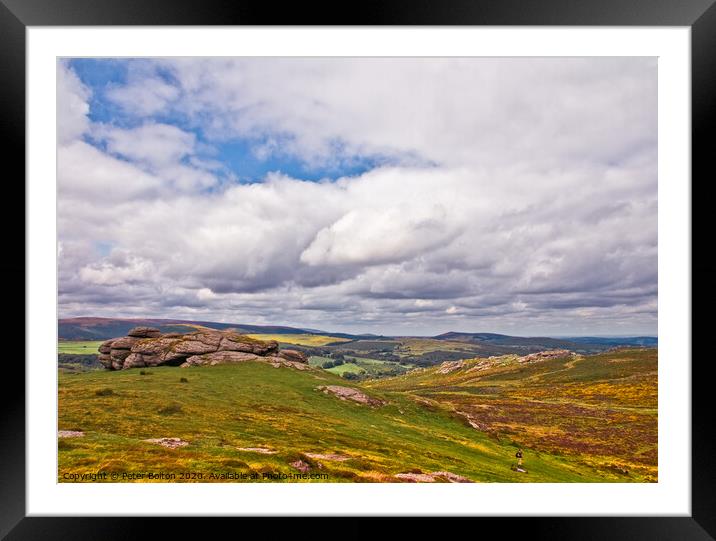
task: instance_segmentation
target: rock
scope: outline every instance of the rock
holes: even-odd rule
[[[165,447],[173,449],[189,445],[189,442],[180,439],[176,437],[167,437],[163,438],[157,438],[147,439],[143,440],[143,441],[160,445]]]
[[[140,326],[132,328],[127,334],[131,337],[144,338],[152,338],[157,337],[161,335],[161,331],[158,329],[150,327],[144,327]]]
[[[126,357],[122,365],[122,368],[130,368],[143,367],[147,366],[143,355],[138,353],[132,353]]]
[[[446,361],[442,363],[437,371],[438,374],[447,374],[457,370],[465,366],[465,360],[461,360],[459,361]]]
[[[311,370],[306,357],[303,353],[293,350],[279,351],[278,343],[272,340],[266,341],[250,338],[233,330],[222,331],[210,329],[203,329],[185,334],[173,333],[162,334],[159,330],[148,327],[136,327],[129,332],[129,336],[115,338],[103,342],[99,347],[99,361],[107,369],[114,370],[165,365],[186,367],[255,361],[268,363],[278,368],[288,367],[300,370]]]
[[[111,339],[102,343],[98,348],[98,350],[100,354],[109,354],[111,349],[111,346],[115,339]]]
[[[463,417],[472,428],[485,432],[489,430],[489,427],[479,422],[474,416],[469,413],[457,410],[455,410],[455,413]]]
[[[237,450],[247,452],[253,452],[263,454],[276,454],[278,451],[273,450],[268,448],[258,447],[238,447]]]
[[[327,394],[332,394],[343,400],[350,400],[362,404],[373,406],[381,406],[386,404],[386,402],[382,400],[373,398],[356,389],[347,387],[332,385],[327,386],[320,386],[316,389]]]
[[[109,356],[112,357],[122,360],[126,359],[131,353],[131,351],[126,349],[112,349]]]
[[[430,483],[435,482],[435,478],[431,474],[418,473],[399,473],[393,477],[409,482],[425,482]]]
[[[217,345],[212,345],[200,340],[180,340],[172,345],[171,348],[172,352],[176,354],[191,354],[193,355],[216,352]]]
[[[518,363],[526,363],[538,361],[563,357],[569,357],[575,355],[571,351],[562,349],[552,350],[538,352],[523,356],[518,359]]]
[[[308,363],[308,359],[305,354],[296,350],[286,349],[278,352],[277,356],[289,361],[293,361],[299,363]]]
[[[137,338],[129,337],[124,337],[120,338],[116,338],[111,341],[111,349],[122,349],[131,350],[133,346],[138,340]]]
[[[252,353],[259,355],[266,355],[278,352],[278,343],[272,340],[266,341],[256,340],[234,332],[225,333],[220,345],[219,350],[236,351]]]
[[[433,472],[429,474],[435,478],[442,478],[452,483],[473,483],[473,481],[463,476],[458,475],[451,472],[441,471]]]
[[[290,463],[290,465],[298,470],[303,473],[307,473],[310,469],[310,465],[302,460],[297,460],[297,461]]]
[[[69,438],[84,437],[85,433],[83,431],[71,430],[59,430],[58,433],[58,437],[61,438]]]
[[[234,351],[220,351],[216,352],[192,356],[186,359],[186,361],[180,366],[185,367],[192,366],[211,365],[252,361],[260,361],[264,359],[257,355],[249,353]]]
[[[331,454],[309,453],[303,453],[308,457],[313,459],[317,459],[329,461],[337,461],[342,462],[350,459],[352,457],[338,454]]]
[[[473,481],[467,478],[450,472],[442,471],[426,473],[400,473],[395,475],[394,477],[408,482],[425,482],[430,483],[437,482],[464,483],[472,483]]]
[[[282,357],[276,356],[265,357],[266,361],[270,362],[270,364],[276,368],[279,368],[285,366],[297,369],[298,370],[309,370],[311,369],[307,363],[298,362],[292,361],[287,360]]]
[[[97,356],[99,361],[105,369],[112,369],[112,357],[108,354],[101,353]]]

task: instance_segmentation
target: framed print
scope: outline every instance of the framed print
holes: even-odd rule
[[[7,183],[26,204],[25,259],[9,256],[3,270],[12,285],[25,273],[25,365],[7,356],[4,432],[3,532],[11,537],[107,537],[106,524],[136,523],[142,517],[394,516],[527,517],[519,525],[532,536],[710,539],[715,531],[709,369],[692,339],[708,331],[692,314],[692,246],[710,230],[692,209],[694,188],[704,189],[708,138],[712,120],[714,9],[707,1],[659,7],[646,2],[519,5],[455,2],[450,8],[393,2],[368,7],[352,20],[304,11],[270,15],[250,2],[231,7],[156,2],[129,12],[116,2],[3,2],[4,148],[26,183]],[[712,299],[706,287],[696,298],[705,306]],[[8,212],[8,231],[18,228]]]

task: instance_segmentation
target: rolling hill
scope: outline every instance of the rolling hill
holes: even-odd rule
[[[59,429],[65,436],[58,441],[58,481],[210,482],[274,480],[300,482],[380,482],[468,480],[476,482],[630,482],[648,479],[640,469],[625,473],[612,467],[615,457],[589,462],[579,456],[544,450],[544,443],[521,435],[477,429],[449,401],[434,399],[435,386],[416,391],[414,384],[426,380],[427,371],[386,381],[386,385],[362,386],[320,369],[299,371],[289,368],[274,368],[265,363],[247,362],[233,365],[185,368],[165,366],[144,370],[103,371],[59,374]],[[321,390],[331,385],[365,394],[378,405],[340,399]],[[527,474],[513,470],[517,445],[525,448]],[[87,471],[107,474],[107,478],[81,478]],[[474,396],[455,388],[449,396]],[[161,473],[164,477],[148,478],[148,473]],[[318,475],[312,478],[300,477],[302,473]],[[442,379],[434,381],[442,389]],[[449,385],[460,388],[457,380]]]
[[[475,428],[499,439],[506,438],[537,453],[546,453],[572,458],[591,468],[617,472],[626,480],[656,481],[658,437],[657,407],[658,371],[657,350],[644,348],[611,351],[589,356],[575,355],[564,350],[560,353],[538,353],[522,357],[508,356],[447,362],[435,367],[413,370],[402,376],[364,382],[368,389],[405,393],[417,400],[459,413]]]

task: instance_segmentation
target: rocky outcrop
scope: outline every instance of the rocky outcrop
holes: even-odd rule
[[[58,433],[58,437],[61,438],[69,438],[84,437],[85,433],[83,431],[73,430],[59,430]]]
[[[472,483],[473,481],[463,476],[458,475],[451,472],[443,471],[436,471],[438,472],[424,473],[397,473],[394,477],[405,482],[422,483],[444,482],[453,483]]]
[[[459,361],[446,361],[442,363],[439,367],[437,371],[438,374],[447,374],[460,369],[464,367],[466,363],[464,359]]]
[[[183,367],[255,361],[267,362],[276,367],[287,366],[302,369],[308,369],[308,359],[303,353],[293,350],[279,351],[277,342],[257,340],[233,331],[202,330],[185,334],[171,333],[163,334],[157,329],[146,327],[137,327],[130,330],[127,336],[107,340],[99,346],[99,360],[105,368],[112,370],[166,365]]]
[[[176,437],[165,437],[163,438],[155,438],[143,440],[143,441],[163,446],[172,449],[183,447],[189,445],[189,442],[180,439]]]
[[[525,356],[520,357],[518,360],[519,363],[527,363],[544,360],[551,359],[574,356],[575,354],[569,350],[559,349],[554,350],[550,350],[533,353]]]
[[[382,400],[370,397],[364,393],[356,389],[347,387],[332,385],[327,386],[320,386],[316,389],[323,392],[326,394],[331,394],[343,400],[348,400],[371,406],[382,406],[386,404],[386,402]]]

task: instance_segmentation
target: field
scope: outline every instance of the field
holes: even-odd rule
[[[248,337],[261,340],[274,340],[283,344],[292,344],[302,346],[324,346],[328,344],[350,341],[348,339],[323,335],[303,334],[247,334]]]
[[[571,457],[541,452],[528,453],[529,475],[511,471],[517,445],[507,438],[474,429],[452,410],[437,404],[425,405],[408,393],[374,389],[365,392],[388,403],[379,408],[342,400],[315,390],[321,384],[362,388],[324,370],[301,371],[248,362],[236,365],[187,368],[169,367],[111,372],[59,373],[59,430],[83,430],[85,437],[59,439],[59,481],[67,481],[71,474],[104,472],[124,475],[153,472],[178,475],[184,472],[262,474],[268,472],[297,473],[291,463],[301,459],[311,470],[328,476],[318,481],[339,482],[399,481],[394,474],[445,471],[483,482],[584,482],[637,480],[609,470],[599,470],[579,463]],[[143,441],[150,438],[178,437],[190,443],[185,447],[171,449]],[[339,455],[346,460],[312,458],[307,454]],[[241,449],[260,448],[276,452],[271,454]],[[220,480],[206,477],[192,481]]]
[[[450,371],[438,367],[415,371],[403,376],[365,383],[375,389],[405,392],[434,404],[459,412],[480,430],[499,438],[507,438],[535,451],[574,458],[588,467],[614,471],[626,479],[656,481],[658,460],[657,385],[657,349],[630,349],[590,356],[569,356],[522,364],[514,357],[467,361],[460,368]]]
[[[97,349],[103,341],[58,341],[58,353],[61,354],[86,355],[95,354],[99,351]]]

